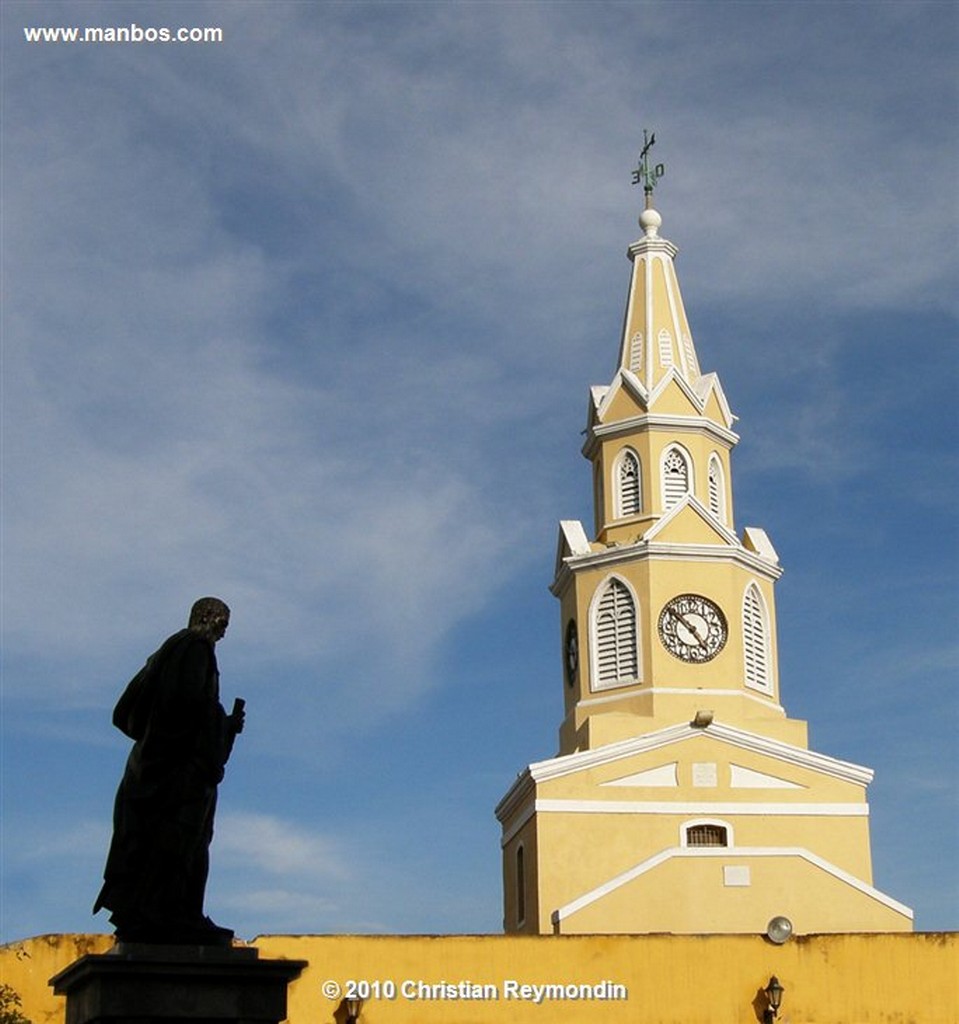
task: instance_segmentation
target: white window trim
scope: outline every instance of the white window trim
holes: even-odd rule
[[[588,628],[590,674],[589,687],[591,692],[600,692],[637,685],[642,682],[642,654],[640,624],[640,604],[634,588],[625,578],[618,574],[611,574],[603,579],[594,592],[589,607]],[[636,676],[630,679],[599,683],[599,650],[596,617],[602,596],[614,580],[625,586],[633,602],[636,661]]]

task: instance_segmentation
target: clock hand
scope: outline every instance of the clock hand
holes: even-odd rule
[[[688,631],[692,633],[696,640],[697,646],[704,646],[705,640],[701,638],[695,625],[689,621],[684,616],[670,608],[669,612],[676,620],[685,626]]]

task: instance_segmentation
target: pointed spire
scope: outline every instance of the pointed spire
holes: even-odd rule
[[[644,185],[644,208],[638,220],[644,236],[630,246],[628,254],[634,265],[620,353],[620,368],[634,374],[648,392],[652,391],[668,372],[677,372],[690,386],[695,386],[701,374],[681,295],[673,261],[678,251],[677,247],[659,235],[663,217],[652,205],[653,191],[665,172],[664,164],[651,164],[650,151],[655,142],[655,134],[644,131],[644,145],[632,177],[633,183]]]

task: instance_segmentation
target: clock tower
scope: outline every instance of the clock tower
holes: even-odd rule
[[[663,168],[648,168],[649,138],[634,179],[645,183],[646,207],[640,217],[642,237],[627,249],[632,270],[617,368],[610,385],[591,388],[583,454],[591,464],[595,520],[591,537],[579,521],[561,521],[552,593],[559,600],[564,710],[557,757],[527,766],[495,809],[502,827],[505,930],[514,933],[764,932],[770,919],[784,916],[798,932],[910,930],[912,911],[872,887],[866,790],[872,771],[808,750],[806,722],[788,718],[780,699],[774,587],[782,572],[775,549],[762,528],[734,526],[731,453],[740,438],[718,375],[702,372],[674,267],[677,248],[661,236],[662,217],[652,206],[653,187]]]

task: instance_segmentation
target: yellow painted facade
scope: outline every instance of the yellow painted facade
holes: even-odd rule
[[[289,989],[289,1024],[344,1024],[342,1000],[348,982],[367,983],[358,1024],[494,1024],[501,1021],[513,1024],[580,1024],[641,1021],[645,1024],[758,1024],[766,1004],[762,992],[774,974],[785,988],[779,1024],[955,1024],[959,1016],[959,934],[814,935],[776,946],[757,936],[647,936],[603,935],[563,937],[483,936],[264,936],[254,940],[262,958],[302,959],[309,965]],[[64,998],[53,995],[47,980],[84,954],[105,952],[113,945],[111,936],[52,935],[0,947],[0,979],[21,995],[23,1014],[34,1024],[64,1024]]]
[[[495,809],[502,826],[504,929],[511,934],[671,933],[763,933],[770,918],[785,914],[799,933],[912,930],[911,910],[873,888],[866,793],[871,770],[808,750],[806,722],[788,718],[780,696],[775,586],[783,571],[766,532],[754,526],[735,532],[731,454],[739,438],[718,375],[701,371],[674,266],[675,246],[659,236],[660,215],[648,208],[639,219],[645,236],[627,250],[633,267],[617,371],[608,387],[593,387],[583,455],[593,464],[594,537],[577,521],[561,522],[553,590],[560,603],[564,706],[557,757],[529,765]]]

